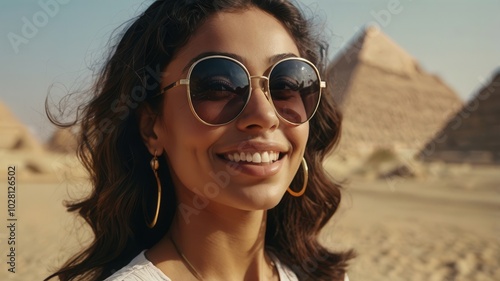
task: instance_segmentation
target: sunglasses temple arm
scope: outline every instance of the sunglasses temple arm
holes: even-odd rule
[[[168,90],[176,87],[182,85],[188,85],[189,83],[189,79],[181,79],[177,81],[168,85],[161,90],[161,92],[153,96],[154,97],[156,97],[163,94]]]

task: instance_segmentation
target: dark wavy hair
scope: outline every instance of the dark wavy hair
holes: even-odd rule
[[[161,112],[161,97],[150,98],[160,91],[160,71],[166,67],[178,50],[184,46],[199,26],[209,17],[218,12],[231,12],[256,7],[270,14],[283,23],[294,39],[302,56],[316,64],[325,77],[326,44],[313,33],[312,23],[306,19],[298,8],[287,0],[158,0],[153,3],[127,27],[114,47],[89,93],[91,100],[79,106],[76,120],[67,126],[77,126],[79,130],[78,156],[90,175],[92,190],[87,198],[67,204],[68,212],[77,212],[88,223],[94,234],[92,243],[70,259],[56,272],[45,279],[58,278],[62,280],[102,280],[125,265],[142,250],[152,247],[169,229],[177,204],[172,183],[165,159],[160,159],[160,177],[164,190],[159,221],[154,229],[147,228],[144,217],[144,210],[148,206],[156,206],[156,180],[148,164],[151,158],[139,134],[138,116],[140,109],[146,105]],[[268,211],[265,244],[283,262],[295,271],[300,280],[343,280],[348,260],[354,256],[352,251],[334,253],[322,246],[318,241],[318,234],[338,208],[341,198],[340,187],[326,174],[322,165],[323,158],[340,139],[341,116],[327,90],[322,98],[318,111],[310,123],[309,138],[304,156],[309,164],[309,177],[308,188],[302,197],[296,198],[286,194],[275,208]],[[64,126],[51,112],[46,102],[47,115],[55,125]],[[295,189],[301,189],[302,179],[299,172],[291,185]]]

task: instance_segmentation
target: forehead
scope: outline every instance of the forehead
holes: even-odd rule
[[[210,17],[202,24],[188,41],[186,45],[180,50],[171,64],[175,65],[175,69],[184,69],[191,60],[201,54],[213,52],[218,53],[229,53],[236,54],[249,70],[259,71],[270,66],[270,59],[281,54],[294,54],[299,57],[299,51],[295,43],[293,38],[283,24],[271,15],[257,8],[250,8],[242,11],[217,13]]]

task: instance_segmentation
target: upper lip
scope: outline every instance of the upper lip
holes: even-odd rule
[[[225,147],[222,151],[215,153],[218,154],[222,154],[238,152],[252,153],[270,151],[282,153],[286,153],[287,151],[286,147],[278,143],[272,142],[250,141],[246,141]]]

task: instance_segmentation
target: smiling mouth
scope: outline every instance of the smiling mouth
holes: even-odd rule
[[[240,152],[226,153],[219,156],[226,160],[239,163],[238,162],[258,164],[274,163],[280,159],[285,155],[279,152],[273,151],[265,151],[263,152]]]

